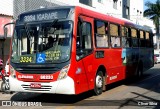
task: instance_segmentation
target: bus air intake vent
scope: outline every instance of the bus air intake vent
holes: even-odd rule
[[[36,88],[31,88],[31,86],[29,85],[21,85],[24,90],[33,91],[43,91],[41,92],[45,91],[43,92],[50,91],[52,87],[53,86],[43,85],[42,86],[38,88],[34,87]]]

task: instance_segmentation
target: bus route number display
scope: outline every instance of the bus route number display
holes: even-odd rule
[[[31,63],[33,61],[33,57],[27,56],[21,56],[20,59],[20,63]]]
[[[21,14],[20,17],[20,21],[23,22],[27,22],[42,21],[49,20],[58,19],[67,18],[69,11],[69,9],[61,10],[63,9],[59,10],[52,10],[42,11],[38,12],[40,11],[36,12],[32,12],[24,14]]]

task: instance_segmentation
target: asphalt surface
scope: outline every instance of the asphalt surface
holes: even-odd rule
[[[95,96],[91,91],[78,95],[74,96],[64,95],[46,94],[28,93],[18,93],[8,94],[0,92],[0,100],[6,101],[5,100],[9,101],[12,100],[11,104],[15,106],[10,107],[8,106],[1,106],[0,109],[44,109],[42,108],[49,109],[53,108],[58,109],[67,109],[65,108],[72,109],[77,109],[82,108],[91,109],[95,108],[95,109],[99,108],[100,109],[148,109],[160,109],[160,100],[160,64],[156,64],[153,68],[147,71],[142,78],[138,79],[135,78],[131,78],[106,86],[107,90],[100,95],[99,96]],[[0,105],[2,105],[2,101],[0,101]],[[19,107],[22,106],[24,107]]]

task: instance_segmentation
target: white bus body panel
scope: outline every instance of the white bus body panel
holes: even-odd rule
[[[10,91],[21,92],[27,92],[42,93],[46,93],[61,94],[75,94],[75,88],[73,79],[68,76],[64,79],[53,82],[25,82],[17,80],[17,79],[10,76],[9,79]],[[29,86],[33,83],[41,84],[41,88],[32,88]]]

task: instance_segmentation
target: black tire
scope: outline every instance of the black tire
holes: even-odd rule
[[[94,92],[97,96],[98,95],[102,94],[103,90],[104,80],[103,76],[103,72],[102,71],[98,71],[96,75],[95,80]]]
[[[143,75],[143,68],[142,67],[138,67],[138,69],[136,75],[137,79],[141,78]]]

